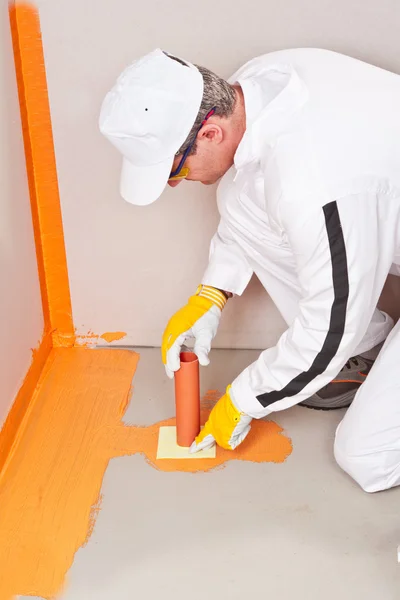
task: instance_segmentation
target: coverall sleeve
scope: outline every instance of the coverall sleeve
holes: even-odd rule
[[[231,235],[228,228],[221,218],[218,229],[211,242],[210,248],[209,263],[201,282],[203,285],[207,285],[230,292],[234,294],[241,295],[247,286],[252,276],[253,271],[240,247]]]
[[[282,202],[279,208],[280,222],[296,260],[298,277],[302,292],[297,315],[289,329],[282,335],[275,347],[268,349],[234,381],[232,388],[233,397],[239,409],[255,418],[260,418],[272,412],[285,409],[306,399],[334,379],[365,333],[376,304],[374,300],[377,281],[377,258],[379,251],[379,232],[376,215],[376,200],[361,196],[342,199],[337,202],[328,200],[327,204]]]

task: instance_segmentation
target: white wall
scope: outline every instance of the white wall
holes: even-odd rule
[[[31,214],[26,173],[18,99],[10,33],[7,0],[1,0],[0,5],[0,194],[0,329],[1,333],[0,354],[0,429],[31,363],[32,348],[36,348],[42,336],[43,320],[33,235]]]
[[[50,94],[75,324],[79,333],[121,330],[129,332],[125,343],[159,345],[161,334],[168,318],[196,288],[207,261],[208,245],[217,223],[214,190],[186,182],[174,190],[168,189],[157,203],[148,208],[134,208],[121,200],[118,193],[120,156],[98,133],[97,121],[101,101],[118,74],[131,61],[158,46],[190,60],[207,66],[223,76],[228,76],[245,61],[256,55],[286,47],[311,46],[323,47],[349,54],[400,73],[399,41],[400,3],[396,0],[287,0],[280,2],[273,0],[204,0],[200,3],[189,0],[149,0],[142,2],[135,0],[38,0],[41,15]],[[272,344],[285,325],[259,285],[254,283],[244,297],[230,305],[217,340],[220,346],[262,347]]]

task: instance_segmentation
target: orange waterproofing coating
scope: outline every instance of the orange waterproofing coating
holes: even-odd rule
[[[159,470],[189,472],[208,471],[222,466],[226,461],[283,462],[292,451],[291,441],[282,433],[282,427],[271,421],[253,421],[251,435],[233,452],[217,447],[215,459],[157,459],[158,434],[160,426],[176,424],[174,417],[148,427],[126,426],[121,420],[127,405],[131,381],[139,356],[130,351],[110,349],[90,350],[80,348],[58,349],[52,351],[30,408],[29,426],[19,431],[19,442],[0,485],[0,600],[9,600],[17,594],[50,599],[60,593],[68,570],[72,564],[75,552],[87,541],[93,529],[101,499],[100,492],[103,476],[111,458],[142,452],[151,466]],[[211,407],[221,394],[215,390],[202,401],[201,422],[206,423]]]
[[[45,333],[52,332],[54,346],[70,346],[74,345],[74,332],[64,240],[51,121],[39,17],[37,9],[29,3],[13,2],[9,7],[11,29],[23,133],[29,187],[39,275],[45,326]]]
[[[184,447],[189,447],[200,432],[200,397],[199,374],[199,363],[196,354],[189,352],[182,352],[180,356],[180,368],[175,374],[175,391],[176,413],[176,425],[177,445]]]
[[[24,144],[40,285],[44,319],[44,332],[43,339],[38,349],[34,353],[32,363],[0,433],[0,473],[5,467],[14,447],[18,429],[27,417],[32,394],[38,382],[41,371],[49,355],[52,346],[57,345],[71,346],[74,342],[74,333],[71,312],[71,306],[56,169],[45,69],[38,13],[35,7],[26,3],[10,2],[9,11]]]
[[[157,459],[158,440],[160,427],[176,425],[176,420],[172,418],[157,423],[148,427],[126,427],[117,438],[120,445],[119,455],[132,454],[136,452],[144,454],[149,464],[160,471],[173,472],[180,471],[189,473],[207,472],[222,467],[229,461],[248,461],[256,463],[272,462],[281,463],[292,453],[292,445],[290,439],[283,434],[283,429],[273,421],[253,421],[251,432],[240,446],[233,451],[223,449],[217,446],[215,458],[199,458],[192,460],[184,458],[178,459]],[[201,408],[201,424],[205,424],[210,414],[210,409]]]
[[[138,360],[137,353],[124,350],[108,349],[90,350],[78,348],[58,348],[52,350],[42,374],[38,388],[30,403],[28,417],[18,431],[18,442],[0,482],[0,600],[10,600],[16,594],[52,598],[59,593],[77,550],[84,543],[93,528],[102,480],[110,458],[129,450],[125,445],[125,429],[120,422],[128,402],[132,379]]]

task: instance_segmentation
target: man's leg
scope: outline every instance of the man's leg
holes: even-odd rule
[[[340,467],[346,472],[367,492],[376,492],[400,485],[400,378],[399,374],[400,340],[400,321],[391,332],[365,382],[359,389],[353,402],[337,429],[334,450],[336,460]]]
[[[271,297],[286,323],[290,326],[298,313],[298,309],[301,298],[301,291],[298,281],[294,259],[288,249],[273,245],[274,237],[271,242],[270,255],[263,256],[263,263],[259,269],[254,269],[263,286]],[[385,341],[393,327],[393,321],[390,316],[376,308],[364,337],[354,351],[354,356],[363,355],[372,360],[376,359],[376,353],[367,354],[372,350]]]
[[[348,361],[337,375],[333,381],[301,404],[309,408],[328,410],[347,407],[351,404],[357,391],[364,382],[383,343],[393,327],[393,321],[390,316],[376,308],[374,312],[368,328],[363,338]],[[301,295],[294,264],[293,258],[285,249],[278,247],[273,247],[274,256],[265,258],[265,269],[257,273],[261,282],[270,295],[286,322],[290,325],[296,316]]]
[[[367,377],[382,347],[382,344],[390,332],[393,326],[393,320],[387,314],[375,309],[374,313],[367,331],[362,340],[354,352],[354,356],[350,358],[337,375],[331,382],[301,404],[309,408],[330,410],[347,407],[353,402],[355,396],[361,385],[365,383]]]
[[[377,354],[369,352],[385,341],[393,327],[393,320],[390,316],[376,308],[374,312],[367,331],[360,343],[354,351],[354,355],[361,355],[374,360],[377,358]]]

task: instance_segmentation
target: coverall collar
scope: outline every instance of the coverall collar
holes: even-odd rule
[[[254,73],[254,69],[250,69],[248,73],[243,73],[239,79],[231,78],[230,83],[238,83],[241,87],[244,95],[246,119],[246,131],[235,153],[234,164],[238,171],[253,161],[259,161],[262,149],[267,144],[272,143],[274,138],[282,129],[286,129],[292,116],[304,105],[308,97],[308,91],[304,83],[291,65],[283,66],[270,67]]]

